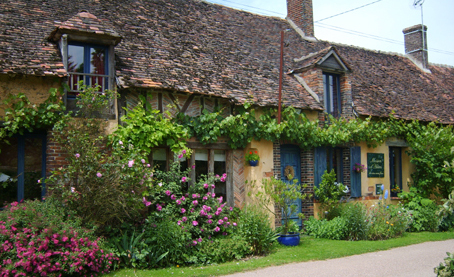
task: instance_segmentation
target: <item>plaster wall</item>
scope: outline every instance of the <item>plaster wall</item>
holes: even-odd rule
[[[49,89],[54,88],[60,88],[61,86],[62,79],[55,77],[46,77],[24,76],[20,76],[0,75],[0,103],[7,98],[8,94],[13,94],[24,93],[30,101],[34,104],[40,104],[44,102],[49,96]],[[0,116],[4,116],[4,110],[0,108]]]

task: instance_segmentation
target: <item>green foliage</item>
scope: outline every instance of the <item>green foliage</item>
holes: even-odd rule
[[[444,264],[442,263],[439,264],[439,266],[434,268],[434,272],[436,273],[438,277],[449,277],[454,276],[454,254],[452,253],[447,252],[448,257],[444,258]]]
[[[262,179],[262,185],[258,191],[253,197],[255,197],[260,205],[276,216],[276,211],[283,211],[281,215],[283,223],[282,233],[287,234],[291,223],[290,216],[297,213],[298,217],[303,218],[304,216],[301,212],[297,211],[297,206],[294,202],[299,199],[303,200],[309,197],[309,194],[303,192],[307,185],[302,186],[298,184],[298,180],[294,179],[291,177],[289,182],[285,182],[272,177],[269,179]],[[257,187],[257,183],[252,183],[251,188],[253,189]],[[248,196],[252,196],[250,192]]]
[[[346,232],[345,230],[346,235],[345,240],[363,240],[367,238],[368,224],[367,209],[363,203],[355,202],[357,203],[347,203],[340,205],[340,216],[346,220]]]
[[[320,204],[320,210],[321,214],[325,214],[329,215],[329,219],[333,217],[329,214],[337,208],[340,203],[340,199],[348,192],[348,188],[341,183],[337,183],[336,175],[334,170],[330,170],[332,171],[328,173],[326,170],[322,176],[322,180],[319,186],[314,188],[314,193],[318,200]]]
[[[127,145],[131,144],[136,148],[146,153],[150,153],[152,148],[158,146],[165,145],[169,146],[174,153],[180,152],[183,149],[189,152],[189,149],[187,148],[185,139],[189,138],[187,129],[181,125],[178,124],[171,121],[169,112],[163,114],[156,110],[153,110],[145,97],[141,96],[139,104],[131,110],[128,110],[127,114],[121,118],[122,123],[110,138],[113,144],[118,143],[121,141]]]
[[[194,254],[198,259],[199,263],[209,264],[218,263],[224,263],[235,259],[238,260],[252,253],[250,246],[245,237],[234,235],[230,237],[216,238],[210,241],[202,242],[200,246],[198,251]]]
[[[10,137],[15,134],[24,134],[24,132],[32,132],[35,130],[44,129],[52,126],[58,122],[66,120],[69,116],[64,114],[65,106],[62,100],[62,90],[58,90],[54,88],[49,90],[49,97],[42,103],[38,105],[32,104],[24,93],[20,93],[16,95],[10,94],[3,102],[2,108],[5,109],[5,115],[2,120],[4,121],[3,128],[0,128],[0,138]]]
[[[454,191],[452,191],[448,198],[444,201],[443,205],[440,205],[438,210],[436,214],[439,219],[440,223],[438,227],[440,232],[441,231],[447,231],[454,227]]]
[[[259,155],[258,155],[256,150],[254,154],[251,150],[249,153],[245,155],[245,159],[247,162],[252,161],[259,161],[260,159]]]
[[[141,201],[144,183],[151,182],[152,170],[145,162],[144,155],[131,145],[127,146],[119,143],[107,148],[107,136],[103,134],[105,130],[105,121],[97,118],[71,118],[61,129],[53,130],[54,137],[64,148],[67,154],[66,159],[67,165],[56,170],[46,180],[50,193],[56,197],[80,216],[85,223],[92,222],[100,226],[113,225],[118,225],[125,221],[133,222],[141,218],[140,212],[143,208]],[[98,99],[96,88],[87,87],[85,91],[79,93],[80,99]],[[108,104],[108,98],[102,98],[104,105]],[[90,111],[82,114],[93,115]]]
[[[237,216],[238,218],[238,226],[235,234],[240,237],[244,238],[244,239],[250,247],[252,254],[256,255],[260,255],[265,254],[269,252],[274,248],[277,237],[277,233],[271,228],[270,223],[270,219],[267,213],[263,210],[256,206],[248,205],[241,210]]]
[[[403,192],[398,195],[402,200],[404,207],[411,212],[413,220],[410,226],[410,231],[436,231],[439,224],[439,219],[436,215],[438,207],[434,201],[428,198],[424,198],[418,189],[414,187],[411,187],[409,192]]]
[[[416,121],[407,125],[408,133],[406,137],[410,147],[409,154],[411,158],[411,162],[415,165],[415,172],[412,174],[413,184],[424,197],[428,197],[432,194],[446,198],[454,188],[454,167],[446,166],[445,161],[454,161],[454,152],[451,152],[452,147],[454,147],[454,141],[453,126],[443,126],[432,122],[426,125]]]
[[[341,217],[336,217],[329,221],[325,219],[318,220],[310,216],[309,220],[305,221],[305,228],[307,234],[316,238],[324,238],[336,240],[342,240],[346,238],[347,234],[347,222],[345,218]]]
[[[368,221],[369,225],[367,233],[367,238],[370,240],[383,240],[400,236],[407,230],[410,225],[412,221],[411,213],[405,208],[401,205],[387,205],[384,199],[371,207],[368,214]]]

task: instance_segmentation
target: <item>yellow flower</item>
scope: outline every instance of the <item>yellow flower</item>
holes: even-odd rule
[[[177,269],[179,266],[180,265],[176,265]]]
[[[392,222],[391,225],[392,226],[393,226]]]
[[[386,220],[386,224],[389,224],[388,220],[387,222]]]

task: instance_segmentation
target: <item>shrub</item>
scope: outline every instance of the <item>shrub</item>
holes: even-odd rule
[[[336,182],[336,174],[334,170],[330,170],[332,171],[328,173],[326,170],[322,176],[322,181],[318,187],[314,188],[314,193],[318,200],[320,204],[320,214],[322,215],[325,213],[329,214],[337,208],[340,202],[341,197],[345,195],[348,190],[348,188],[342,184]],[[334,219],[334,216],[329,217]]]
[[[367,214],[367,210],[364,204],[356,202],[358,203],[347,203],[340,205],[340,216],[346,220],[346,240],[362,240],[366,238],[368,229]]]
[[[337,217],[329,221],[325,219],[318,220],[311,216],[310,219],[304,222],[307,234],[316,238],[324,238],[338,240],[342,240],[346,238],[347,234],[347,224],[346,220],[342,217]]]
[[[367,238],[370,240],[382,240],[391,238],[399,236],[405,232],[411,223],[412,220],[410,212],[401,205],[386,205],[385,201],[381,201],[370,208],[368,218],[369,227],[368,228]]]
[[[89,118],[72,118],[66,124],[55,126],[53,132],[56,141],[63,145],[66,153],[66,165],[52,172],[51,176],[46,180],[50,194],[57,198],[83,219],[84,223],[93,222],[100,226],[112,225],[118,226],[125,221],[133,222],[141,218],[143,184],[151,182],[152,170],[145,160],[143,154],[131,145],[121,142],[116,143],[108,147],[108,138],[104,133],[106,126],[106,121],[101,119],[93,118],[103,105],[108,106],[108,96],[97,92],[95,88],[85,87],[84,91],[79,94],[79,101],[80,114]]]
[[[434,268],[434,272],[440,277],[447,277],[454,276],[454,254],[452,253],[447,252],[448,257],[444,258],[444,264],[442,263],[439,264],[439,266]]]
[[[439,231],[447,231],[450,229],[454,226],[454,191],[452,191],[447,200],[446,198],[445,201],[439,208],[437,212],[437,217],[439,218],[439,222],[440,222],[438,227]]]
[[[0,276],[28,276],[32,275],[51,276],[78,276],[86,274],[91,274],[95,275],[108,272],[116,263],[117,259],[110,253],[104,249],[102,240],[95,237],[93,231],[81,228],[80,220],[65,211],[55,199],[49,198],[46,202],[28,201],[22,204],[15,202],[8,206],[0,214],[0,261]]]
[[[409,192],[403,192],[398,195],[402,198],[405,208],[411,212],[413,220],[410,226],[410,231],[414,231],[418,232],[423,231],[436,231],[438,227],[439,223],[439,219],[436,215],[438,207],[433,200],[426,198],[422,197],[422,195],[415,187],[411,187]]]
[[[224,263],[236,259],[240,259],[252,253],[252,250],[246,238],[238,235],[233,235],[233,236],[217,238],[212,240],[207,240],[201,243],[198,250],[194,256],[197,257],[197,262],[206,264],[219,263]]]
[[[245,207],[239,212],[237,222],[238,220],[238,226],[234,233],[236,236],[244,238],[247,243],[251,249],[251,253],[257,255],[264,254],[270,252],[274,247],[277,239],[277,235],[275,231],[274,232],[270,225],[270,220],[268,214],[263,211],[256,206],[249,205]]]

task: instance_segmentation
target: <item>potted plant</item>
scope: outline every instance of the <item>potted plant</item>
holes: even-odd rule
[[[300,218],[305,218],[302,213],[297,211],[297,206],[295,202],[300,199],[302,200],[308,197],[310,195],[302,192],[302,189],[306,189],[307,185],[302,186],[298,184],[298,181],[291,176],[287,176],[290,182],[285,182],[272,177],[269,179],[265,179],[262,181],[262,185],[254,195],[260,205],[266,209],[277,217],[279,211],[282,218],[282,226],[278,228],[280,232],[279,235],[278,242],[285,245],[298,245],[300,240],[299,227],[290,217],[295,214]],[[252,187],[257,186],[254,182]],[[251,192],[249,194],[251,197]]]
[[[257,151],[255,149],[254,153],[251,149],[247,155],[246,153],[245,160],[252,166],[257,166],[260,159],[260,158]]]

